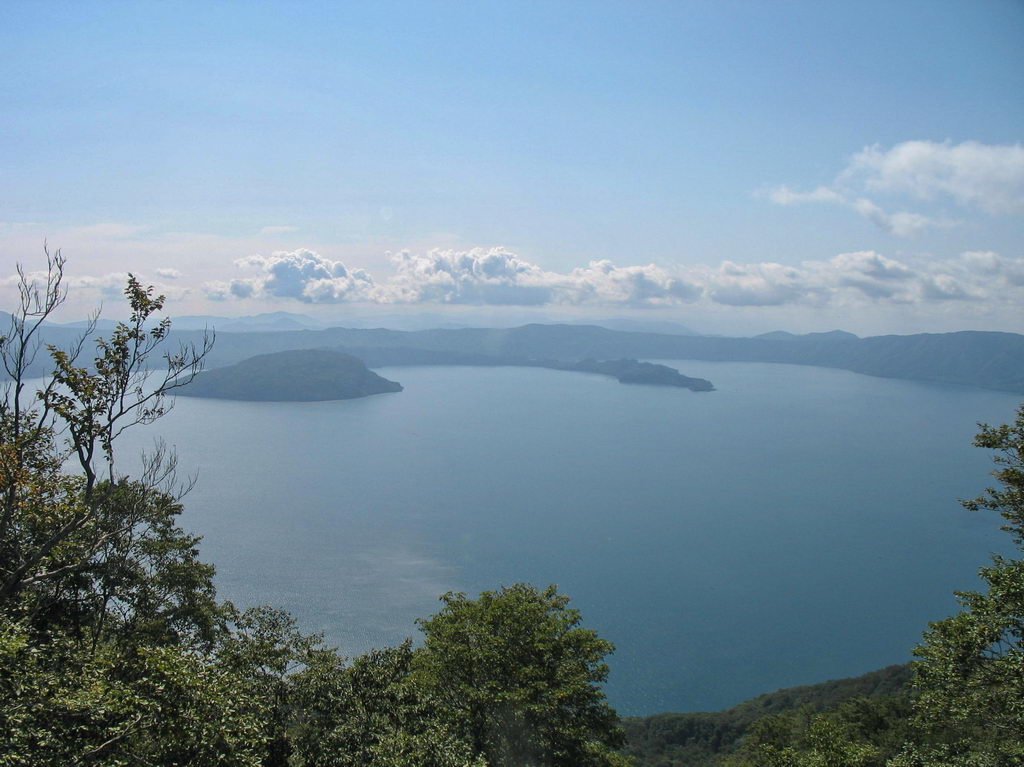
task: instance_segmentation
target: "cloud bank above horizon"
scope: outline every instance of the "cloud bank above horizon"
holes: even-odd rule
[[[234,264],[248,276],[204,284],[206,295],[213,300],[277,299],[308,304],[423,304],[487,306],[616,306],[632,308],[668,307],[705,302],[731,307],[818,306],[882,303],[904,305],[956,301],[1011,303],[1024,301],[1024,259],[1007,257],[991,251],[969,251],[947,259],[894,259],[871,250],[842,253],[826,260],[805,261],[795,266],[771,262],[723,262],[718,266],[680,266],[669,268],[653,264],[620,266],[603,259],[565,272],[549,271],[503,247],[462,250],[431,250],[421,255],[405,251],[390,256],[394,272],[380,281],[363,269],[354,269],[310,250],[281,251],[238,259]]]

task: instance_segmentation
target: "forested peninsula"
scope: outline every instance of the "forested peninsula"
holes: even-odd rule
[[[669,366],[627,359],[603,361],[587,360],[572,362],[510,358],[404,349],[355,349],[359,356],[332,350],[312,349],[280,352],[252,357],[235,364],[203,372],[178,393],[183,396],[256,401],[317,401],[351,399],[381,393],[402,391],[402,385],[384,378],[369,370],[363,359],[374,367],[416,365],[501,366],[531,367],[611,376],[621,383],[685,388],[694,391],[713,391],[711,381],[685,376]]]
[[[330,350],[302,349],[255,356],[230,366],[202,372],[177,392],[182,396],[257,401],[319,401],[353,399],[377,394],[402,391],[402,385],[382,377],[367,368],[362,361],[350,355]]]

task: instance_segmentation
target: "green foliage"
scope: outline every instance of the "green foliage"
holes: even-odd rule
[[[806,707],[782,714],[770,715],[758,721],[751,727],[736,754],[721,761],[725,767],[771,767],[787,765],[798,767],[881,767],[900,750],[909,732],[902,724],[909,711],[909,701],[904,698],[856,698],[827,713],[815,713]]]
[[[917,709],[917,724],[937,746],[919,749],[905,759],[905,764],[959,764],[1014,765],[1024,763],[1024,561],[995,555],[991,564],[979,571],[987,591],[957,593],[963,609],[959,615],[931,624],[915,654],[916,687],[920,692]],[[1018,549],[1024,549],[1024,406],[1020,407],[1014,423],[995,427],[983,425],[974,443],[978,446],[996,451],[994,475],[1001,487],[988,489],[983,496],[963,503],[970,510],[995,510],[1004,518],[1004,529],[1011,534]]]
[[[260,765],[263,749],[258,711],[237,695],[237,679],[198,655],[176,645],[150,645],[131,648],[105,642],[93,650],[54,631],[42,643],[23,627],[13,623],[0,632],[0,765],[41,765],[98,764],[109,765],[192,764]]]
[[[310,767],[358,767],[369,764],[408,767],[482,767],[483,761],[468,744],[447,727],[432,692],[412,677],[414,653],[410,641],[398,647],[372,651],[347,667],[336,654],[321,654],[294,680],[296,704],[301,713],[293,731],[298,764]]]
[[[721,712],[689,713],[668,713],[640,718],[625,718],[624,723],[628,744],[624,752],[634,757],[639,765],[654,767],[675,767],[717,764],[726,756],[734,753],[755,726],[769,718],[777,722],[785,722],[795,711],[801,711],[804,718],[842,708],[844,721],[885,753],[897,753],[906,738],[910,707],[909,688],[911,673],[908,665],[890,667],[852,678],[784,689],[762,695]],[[787,727],[786,733],[796,732],[793,727]]]
[[[542,591],[522,583],[493,592],[484,592],[475,601],[455,592],[444,595],[441,613],[421,623],[426,644],[417,660],[417,678],[433,691],[452,727],[464,736],[492,767],[526,764],[579,766],[615,764],[617,757],[612,751],[623,743],[615,712],[608,706],[600,686],[609,671],[604,659],[614,648],[594,632],[580,627],[580,615],[553,586]]]

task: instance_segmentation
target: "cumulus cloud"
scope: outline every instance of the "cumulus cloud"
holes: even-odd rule
[[[279,251],[267,256],[255,255],[236,260],[236,265],[257,273],[253,277],[234,279],[227,283],[220,282],[208,283],[204,286],[208,297],[219,301],[233,296],[237,298],[264,297],[293,299],[308,303],[335,303],[374,300],[375,287],[372,278],[363,270],[350,270],[341,261],[333,261],[307,249],[299,249],[291,252]]]
[[[954,301],[1018,302],[1024,300],[1024,259],[1008,258],[989,251],[971,251],[951,259],[896,259],[871,250],[843,253],[830,258],[789,265],[771,262],[724,262],[718,266],[681,266],[671,269],[652,264],[621,266],[604,259],[564,272],[547,270],[504,248],[432,251],[420,254],[404,251],[392,256],[393,274],[377,282],[369,274],[305,249],[239,259],[235,264],[255,275],[205,285],[207,296],[215,300],[275,298],[314,303],[369,302],[380,304],[561,305],[671,306],[700,301],[732,307],[812,306],[928,303]]]
[[[961,261],[965,268],[978,275],[993,279],[1006,286],[1011,287],[1024,288],[1024,258],[1006,258],[992,251],[969,251],[961,255]]]
[[[433,250],[421,255],[404,251],[392,256],[396,274],[384,295],[386,300],[397,302],[428,302],[483,304],[536,305],[552,302],[550,275],[536,265],[521,259],[515,254],[501,248],[478,249],[467,251]]]
[[[909,300],[908,286],[914,281],[916,275],[913,269],[901,262],[887,258],[873,251],[862,251],[836,255],[823,266],[815,264],[812,267],[828,286],[840,289],[849,288],[859,292],[870,299],[903,302]]]
[[[503,248],[478,248],[462,251],[437,249],[421,254],[403,251],[391,257],[395,273],[385,282],[377,283],[366,271],[349,268],[307,249],[252,256],[235,261],[240,268],[257,271],[254,276],[223,282],[211,282],[204,285],[207,296],[214,300],[272,297],[315,303],[361,302],[388,303],[428,303],[533,306],[537,305],[599,303],[654,307],[698,300],[704,290],[699,285],[654,265],[618,267],[609,261],[595,261],[567,272],[548,271]]]
[[[398,301],[436,301],[445,303],[502,304],[527,305],[601,303],[652,306],[691,301],[701,297],[701,288],[654,265],[618,267],[608,260],[595,261],[569,272],[548,271],[502,248],[478,249],[465,251],[433,250],[421,255],[404,252],[392,257],[397,273],[389,288],[392,299]]]
[[[1024,211],[1024,147],[1017,145],[988,145],[973,141],[960,143],[924,141],[906,141],[886,150],[876,145],[864,149],[854,155],[832,184],[803,192],[784,186],[775,187],[763,195],[779,206],[818,203],[838,205],[854,210],[883,230],[899,237],[912,237],[929,228],[949,226],[950,221],[907,210],[890,212],[877,202],[875,195],[901,196],[917,202],[950,202],[963,209],[979,209],[990,214],[1010,214]]]
[[[1006,258],[992,252],[969,252],[952,259],[903,261],[887,257],[874,251],[860,251],[840,254],[827,260],[806,261],[797,266],[763,263],[741,264],[726,261],[716,270],[707,270],[703,276],[707,296],[711,302],[732,306],[828,305],[847,306],[879,304],[920,304],[956,301],[985,301],[994,304],[1015,304],[1024,300],[1024,259]]]
[[[109,272],[100,275],[65,274],[62,283],[71,295],[83,297],[89,303],[110,301],[115,302],[122,300],[129,276],[129,272]],[[180,300],[190,293],[189,287],[168,285],[157,282],[153,284],[155,291],[171,300]],[[48,274],[44,271],[30,271],[25,276],[30,283],[34,282],[38,286],[45,286]],[[20,277],[15,273],[0,279],[0,287],[13,288],[19,284]],[[144,275],[136,275],[144,284],[149,282]]]
[[[98,276],[83,275],[79,276],[72,275],[65,278],[65,284],[70,290],[79,289],[94,290],[106,297],[120,296],[123,292],[128,280],[128,273],[116,272]]]
[[[161,277],[168,279],[175,280],[182,277],[182,272],[177,269],[171,268],[157,268],[156,273]]]
[[[86,291],[104,298],[113,298],[122,295],[128,280],[128,272],[113,272],[101,275],[64,275],[63,285],[71,291]],[[47,277],[46,271],[32,271],[25,274],[27,281],[41,287],[46,285]],[[0,284],[6,287],[13,287],[19,284],[20,278],[18,274],[12,274],[0,280]]]
[[[707,272],[705,276],[708,295],[713,302],[730,306],[776,306],[796,303],[819,302],[823,297],[820,286],[816,285],[805,270],[772,262],[743,264],[726,261],[718,269]]]

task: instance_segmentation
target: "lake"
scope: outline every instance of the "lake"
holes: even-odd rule
[[[184,526],[203,535],[203,557],[217,565],[219,593],[243,605],[269,603],[292,610],[305,630],[322,631],[348,655],[418,634],[414,620],[437,611],[439,595],[450,590],[474,592],[520,581],[557,584],[583,613],[584,623],[615,643],[607,694],[621,714],[718,709],[776,688],[852,675],[906,660],[927,623],[955,610],[952,590],[971,587],[990,552],[1009,545],[996,516],[962,511],[956,499],[977,495],[989,481],[990,456],[970,445],[978,421],[1011,421],[1020,398],[1012,394],[871,378],[841,371],[784,365],[673,361],[684,374],[710,379],[719,390],[701,395],[678,389],[622,385],[608,377],[538,369],[434,367],[380,369],[381,374],[406,386],[402,393],[331,403],[248,403],[182,398],[159,424],[125,434],[120,447],[123,462],[161,435],[178,450],[182,470],[199,473],[197,486],[185,500]]]

